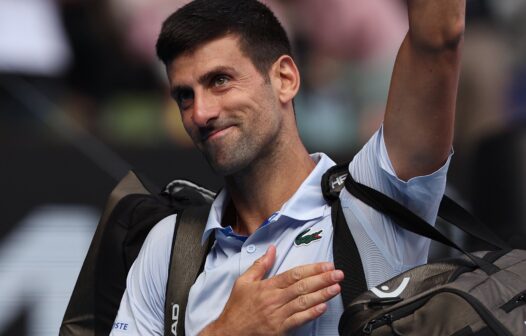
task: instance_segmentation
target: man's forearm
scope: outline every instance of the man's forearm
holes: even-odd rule
[[[384,121],[384,131],[386,147],[393,166],[399,178],[406,180],[416,176],[430,174],[444,164],[450,152],[453,136],[455,108],[458,85],[462,44],[464,30],[465,0],[407,0],[409,20],[409,31],[400,48],[393,72]]]
[[[408,36],[415,47],[432,50],[453,49],[458,46],[463,36],[465,24],[465,0],[407,0],[409,21],[409,31]]]

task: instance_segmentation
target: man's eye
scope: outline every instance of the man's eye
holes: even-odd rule
[[[228,83],[229,82],[229,78],[227,76],[223,75],[219,75],[215,77],[213,81],[213,86],[215,87],[219,87],[224,85]]]
[[[176,101],[179,106],[180,110],[184,110],[188,108],[192,105],[194,97],[193,91],[189,90],[182,90],[177,94]]]

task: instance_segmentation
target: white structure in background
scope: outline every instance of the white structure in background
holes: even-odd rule
[[[29,214],[3,242],[0,246],[0,312],[0,335],[21,311],[29,309],[28,335],[57,335],[64,313],[97,224],[99,215],[97,211],[89,207],[60,205],[39,208]]]
[[[0,0],[0,72],[31,74],[35,75],[52,76],[60,75],[70,63],[71,57],[71,51],[64,32],[55,0]]]

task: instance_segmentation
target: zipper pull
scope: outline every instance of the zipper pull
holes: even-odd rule
[[[401,336],[401,335],[394,327],[392,323],[393,323],[393,316],[390,314],[386,314],[381,317],[381,318],[377,319],[373,319],[368,322],[364,327],[362,331],[364,335],[371,335],[373,330],[381,326],[386,325],[386,324],[390,326],[394,336]]]
[[[500,307],[503,310],[507,313],[509,313],[516,308],[522,306],[526,304],[526,291],[522,291],[524,292],[520,293],[511,299]]]
[[[362,331],[364,335],[370,335],[372,332],[374,325],[375,323],[376,325],[377,320],[373,319],[368,322],[367,323],[364,327]]]
[[[393,318],[391,314],[385,314],[382,318],[386,323],[387,324],[391,325],[393,321]]]

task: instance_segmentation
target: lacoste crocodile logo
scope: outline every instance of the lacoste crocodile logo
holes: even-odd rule
[[[311,234],[307,235],[307,234],[310,230],[311,229],[306,229],[308,230],[305,230],[296,237],[294,243],[297,246],[303,245],[307,245],[314,241],[316,241],[322,238],[321,234],[323,230],[320,230]]]

